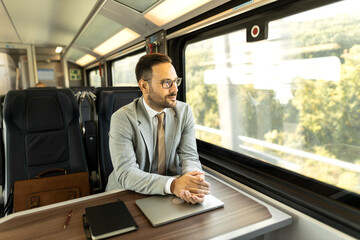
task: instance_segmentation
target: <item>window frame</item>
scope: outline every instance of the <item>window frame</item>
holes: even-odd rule
[[[258,159],[211,144],[197,139],[197,146],[201,163],[272,198],[354,237],[360,238],[360,195],[336,187],[265,162]],[[301,1],[289,0],[281,0],[223,21],[174,39],[168,41],[169,53],[178,72],[185,78],[185,50],[187,45],[198,41],[243,29],[253,20],[268,22],[340,1],[341,0],[305,0]],[[231,8],[244,1],[232,1],[217,9],[199,16],[169,30],[168,33],[174,32],[195,22],[208,18],[211,14]],[[179,99],[186,102],[186,78],[179,91]],[[336,192],[342,197],[335,199]]]

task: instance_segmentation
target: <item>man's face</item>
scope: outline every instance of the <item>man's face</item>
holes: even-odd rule
[[[151,81],[148,81],[148,93],[144,95],[145,100],[148,105],[155,110],[159,112],[166,108],[172,108],[176,106],[176,98],[178,90],[177,85],[174,83],[171,88],[167,89],[163,88],[162,81],[169,80],[175,80],[177,77],[176,71],[171,63],[162,63],[154,66],[152,68],[153,75]]]

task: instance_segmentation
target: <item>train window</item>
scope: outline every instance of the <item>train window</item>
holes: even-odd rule
[[[269,22],[268,39],[258,42],[246,43],[246,29],[187,44],[185,55],[186,100],[192,108],[196,127],[196,135],[198,139],[235,151],[243,153],[301,174],[356,193],[360,193],[360,95],[358,90],[360,86],[360,3],[356,0],[347,0]]]
[[[141,52],[141,53],[123,58],[112,63],[113,86],[138,86],[137,83],[135,73],[135,68],[136,64],[141,56],[145,55],[145,52]]]
[[[102,83],[99,69],[94,69],[89,72],[89,80],[90,86],[96,87],[100,87],[102,86],[101,81]]]

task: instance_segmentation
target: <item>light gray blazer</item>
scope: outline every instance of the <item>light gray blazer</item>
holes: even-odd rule
[[[109,137],[109,145],[111,158],[114,169],[109,176],[106,190],[121,189],[126,189],[135,191],[144,194],[165,194],[164,189],[169,176],[181,175],[187,172],[197,170],[201,171],[201,165],[199,160],[197,151],[193,118],[191,109],[189,105],[183,102],[177,101],[176,108],[169,108],[166,113],[165,120],[166,167],[166,176],[160,175],[155,173],[151,173],[151,168],[154,156],[153,131],[151,121],[145,108],[141,97],[136,99],[131,103],[123,107],[114,113],[111,118]]]

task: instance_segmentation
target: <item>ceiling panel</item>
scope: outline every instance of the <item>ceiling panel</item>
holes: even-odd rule
[[[85,55],[85,53],[81,51],[74,48],[71,48],[68,52],[66,56],[66,57],[68,60],[72,60],[74,62]]]
[[[21,43],[20,39],[17,34],[10,20],[2,2],[0,0],[0,24],[1,22],[0,33],[1,38],[0,41],[2,42],[17,43]]]
[[[137,11],[141,13],[148,9],[150,7],[154,4],[160,0],[143,0],[139,1],[129,0],[114,0]]]
[[[93,7],[95,6],[96,0],[33,0],[3,0],[4,5],[23,43],[42,45],[68,45],[77,33]]]
[[[111,20],[100,14],[98,14],[91,22],[86,28],[84,32],[79,37],[76,42],[77,45],[80,45],[92,50],[93,49],[95,48],[110,37],[112,36],[120,30],[123,26],[120,24]]]

